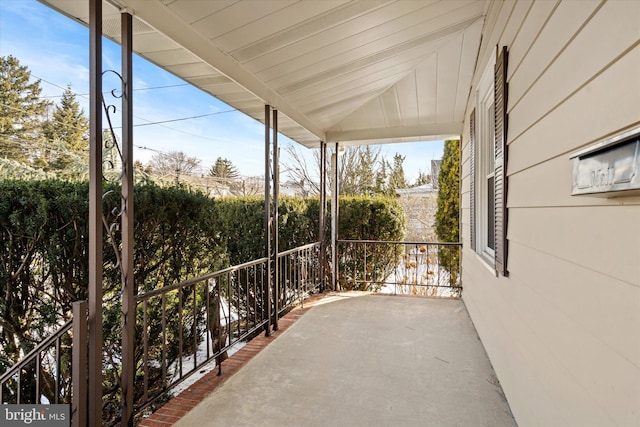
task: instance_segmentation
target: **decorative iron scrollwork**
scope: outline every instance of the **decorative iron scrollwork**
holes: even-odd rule
[[[103,164],[107,165],[109,170],[115,171],[117,165],[113,157],[114,149],[117,154],[120,165],[124,165],[122,151],[118,143],[118,138],[115,132],[111,115],[117,113],[118,109],[115,103],[107,103],[103,94],[102,96],[102,102],[106,117],[108,126],[105,130],[107,138],[103,137],[104,147],[104,153],[109,154],[109,158],[103,160]],[[114,88],[109,92],[114,100],[123,100],[120,102],[125,102],[124,97],[124,88],[126,83],[121,75],[117,72],[113,70],[107,70],[102,73],[104,75],[111,73],[117,77],[121,84],[120,92],[118,94],[118,88]],[[115,182],[121,181],[124,173],[122,166],[120,172],[116,178],[109,179],[103,172],[103,179]]]
[[[120,83],[120,88],[115,88],[108,92],[113,99],[111,103],[107,103],[103,94],[102,101],[108,127],[103,132],[103,142],[104,146],[103,157],[103,179],[112,183],[121,183],[125,173],[124,164],[124,160],[121,148],[118,142],[118,137],[113,126],[112,115],[117,113],[118,109],[116,104],[118,99],[121,102],[130,102],[130,100],[126,100],[124,96],[126,84],[121,74],[113,70],[107,70],[102,73],[104,76],[110,73],[116,76]],[[122,266],[122,255],[116,234],[121,231],[121,221],[125,211],[126,199],[120,191],[120,205],[111,207],[102,212],[108,212],[102,215],[102,220],[108,239],[115,254],[116,262],[115,267],[120,270],[121,280],[124,281],[125,277],[125,272]],[[113,190],[108,190],[102,195],[103,204],[109,200],[111,194],[116,192]],[[105,170],[113,172],[105,174]],[[119,170],[115,173],[118,166]]]

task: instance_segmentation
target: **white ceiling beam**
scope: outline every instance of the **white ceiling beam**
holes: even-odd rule
[[[361,141],[391,138],[426,137],[439,136],[445,139],[448,137],[458,137],[462,132],[462,123],[452,123],[431,124],[412,126],[403,126],[340,131],[328,131],[326,134],[326,142],[338,142]]]
[[[183,47],[250,92],[267,104],[274,106],[283,114],[305,128],[321,140],[326,140],[325,132],[297,109],[291,105],[281,96],[245,69],[236,61],[208,40],[177,16],[159,0],[119,0],[134,11],[135,16],[140,19]]]

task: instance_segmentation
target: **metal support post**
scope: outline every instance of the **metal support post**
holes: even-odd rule
[[[332,255],[332,287],[334,291],[338,289],[338,259],[337,254],[338,236],[339,194],[339,143],[335,142],[335,151],[332,156],[332,182],[331,205],[332,211],[331,215],[332,221],[331,235]]]
[[[263,314],[266,321],[265,326],[265,335],[270,337],[271,331],[270,327],[271,319],[271,303],[270,299],[271,279],[271,227],[270,178],[270,128],[271,106],[267,104],[265,108],[265,190],[264,212],[265,218],[264,222],[265,230],[265,252],[267,259],[266,264],[265,280],[263,296]]]
[[[122,214],[121,218],[122,234],[122,316],[123,320],[122,333],[122,375],[121,379],[122,397],[122,426],[133,426],[133,418],[135,363],[135,331],[136,317],[134,273],[134,181],[133,158],[133,127],[132,84],[133,80],[132,45],[132,15],[125,12],[121,16],[121,36],[123,89],[122,106],[122,198]]]
[[[279,158],[278,139],[277,135],[278,131],[278,110],[273,109],[272,135],[273,143],[273,198],[272,221],[273,232],[272,230],[273,247],[271,252],[274,278],[273,284],[274,290],[274,308],[273,331],[278,330],[278,318],[280,307],[280,289],[279,266],[278,260],[279,244],[278,218],[279,188]]]
[[[327,246],[326,243],[326,191],[326,143],[323,141],[320,142],[320,195],[319,218],[319,231],[320,251],[319,258],[320,288],[320,292],[324,292],[326,285]]]
[[[103,344],[102,315],[103,252],[102,196],[103,196],[102,175],[102,0],[89,0],[90,75],[90,156],[89,185],[89,274],[88,281],[89,315],[88,320],[89,338],[88,385],[88,403],[89,425],[98,426],[102,424],[102,348]]]
[[[72,427],[83,427],[87,426],[87,406],[88,402],[87,395],[87,363],[88,359],[87,354],[87,309],[88,305],[86,301],[78,301],[73,303],[73,327],[72,350],[72,405],[71,409]]]

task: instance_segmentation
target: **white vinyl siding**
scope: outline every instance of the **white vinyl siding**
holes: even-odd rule
[[[640,124],[640,2],[632,0],[538,1],[492,1],[488,8],[483,41],[464,128],[463,141],[469,141],[469,114],[476,108],[476,122],[480,121],[477,94],[483,74],[497,46],[509,46],[508,148],[509,210],[509,278],[496,277],[470,249],[470,144],[463,146],[462,185],[463,297],[520,426],[557,425],[577,426],[640,425],[640,261],[640,197],[603,198],[571,196],[572,164],[569,158],[574,152]]]

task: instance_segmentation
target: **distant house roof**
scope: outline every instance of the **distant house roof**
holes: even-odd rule
[[[396,193],[401,196],[425,197],[437,191],[432,184],[425,184],[420,186],[410,188],[400,189],[396,189]]]

